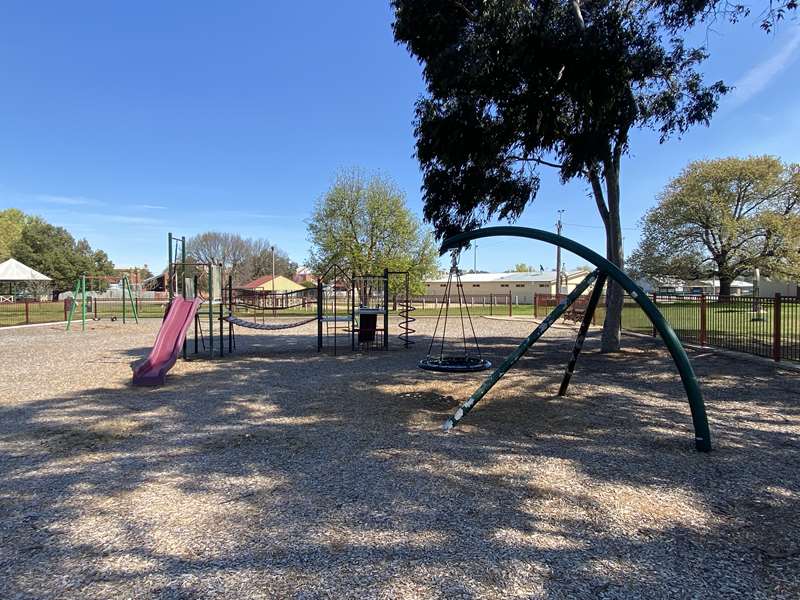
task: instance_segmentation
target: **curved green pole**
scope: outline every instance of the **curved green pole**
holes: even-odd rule
[[[678,369],[688,400],[692,416],[695,433],[695,443],[697,450],[707,452],[711,450],[711,438],[704,403],[699,385],[688,357],[676,334],[645,292],[618,267],[594,251],[568,238],[545,231],[526,227],[506,226],[479,229],[458,234],[444,240],[440,248],[440,254],[462,246],[472,240],[488,237],[505,236],[519,237],[543,241],[563,248],[583,258],[593,264],[615,281],[638,303],[662,337]]]

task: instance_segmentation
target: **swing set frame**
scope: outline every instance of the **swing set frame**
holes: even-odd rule
[[[502,226],[484,228],[461,233],[444,240],[440,248],[440,255],[454,249],[461,248],[476,239],[501,236],[518,237],[547,242],[569,251],[592,263],[597,268],[577,285],[533,331],[443,424],[444,431],[448,431],[458,424],[464,417],[547,330],[590,286],[594,285],[559,391],[560,397],[566,393],[603,288],[608,279],[615,281],[637,302],[662,338],[678,370],[689,404],[695,435],[695,446],[698,451],[707,452],[712,449],[711,436],[701,390],[688,356],[673,329],[644,291],[618,267],[599,254],[571,239],[545,231],[526,227]]]
[[[87,316],[87,305],[90,297],[92,302],[96,302],[96,298],[93,298],[87,294],[86,283],[88,279],[90,282],[104,280],[103,276],[95,276],[83,274],[77,279],[70,304],[70,308],[67,319],[66,331],[70,331],[71,325],[79,302],[81,306],[80,320],[81,318],[81,331],[85,331]],[[138,325],[138,312],[136,304],[136,298],[132,290],[129,279],[127,275],[123,275],[121,280],[122,296],[122,320],[124,325],[127,321],[127,302],[130,301],[131,314]]]

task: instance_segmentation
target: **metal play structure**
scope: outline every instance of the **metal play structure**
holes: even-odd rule
[[[132,384],[137,385],[161,385],[179,356],[188,359],[188,337],[193,324],[194,333],[193,340],[194,354],[207,353],[209,358],[225,354],[225,330],[227,325],[227,345],[229,354],[236,348],[234,326],[258,330],[284,330],[317,321],[317,347],[320,352],[332,338],[335,353],[341,333],[348,335],[351,349],[389,348],[389,285],[391,276],[404,276],[404,296],[399,304],[401,308],[400,338],[406,349],[413,344],[410,312],[414,310],[410,300],[409,273],[384,270],[382,275],[347,276],[339,265],[330,266],[319,278],[316,287],[293,291],[271,291],[234,288],[232,277],[228,275],[227,286],[223,285],[223,266],[217,263],[187,261],[186,238],[168,233],[168,270],[164,281],[170,299],[158,334],[148,357],[134,368]],[[296,319],[292,321],[274,321],[280,312]],[[274,318],[267,322],[267,312]],[[377,318],[382,317],[380,327]]]
[[[178,237],[168,233],[168,258],[167,287],[169,302],[167,313],[176,298],[181,298],[188,301],[198,299],[198,306],[193,316],[193,351],[195,355],[205,352],[212,358],[218,353],[223,357],[225,350],[225,334],[224,321],[229,313],[226,305],[222,277],[222,265],[210,262],[187,261],[185,236]],[[189,343],[184,332],[181,351],[183,360],[188,358]],[[228,331],[228,351],[232,351],[234,347],[233,329],[229,324]],[[220,339],[215,344],[215,335]]]
[[[415,331],[411,324],[416,320],[410,315],[415,309],[411,303],[410,288],[410,274],[406,271],[391,271],[385,268],[381,274],[346,274],[340,266],[333,264],[319,277],[317,287],[318,351],[331,346],[336,353],[340,331],[350,335],[350,350],[389,349],[389,318],[391,298],[390,287],[393,278],[401,278],[402,293],[394,297],[400,318],[398,337],[406,349],[415,344],[411,337]]]
[[[229,275],[226,286],[222,284],[222,265],[186,261],[185,237],[178,238],[169,233],[169,261],[168,284],[170,303],[176,296],[185,299],[201,298],[200,306],[194,319],[194,352],[207,351],[209,356],[224,355],[226,323],[228,353],[236,349],[234,326],[263,331],[287,330],[317,321],[317,349],[333,348],[334,353],[341,347],[349,346],[352,351],[389,348],[389,284],[392,277],[401,277],[404,291],[397,300],[401,319],[399,338],[406,349],[414,344],[411,311],[409,273],[384,270],[382,275],[347,275],[339,265],[331,265],[320,275],[316,287],[290,291],[255,290],[235,288]],[[277,319],[278,315],[294,317],[292,321]],[[220,342],[215,343],[215,320]],[[182,354],[186,359],[187,353],[185,340]]]
[[[89,294],[94,290],[87,289],[87,280],[91,289],[93,282],[105,281],[105,276],[92,276],[83,274],[78,278],[70,301],[70,307],[67,318],[66,331],[70,331],[78,305],[80,305],[81,330],[85,331],[87,316],[91,316],[92,306],[96,306],[96,299]],[[122,296],[122,322],[127,323],[127,304],[130,303],[131,315],[138,325],[138,312],[136,304],[136,297],[133,292],[127,275],[123,275],[121,282]],[[94,314],[93,319],[98,316]]]
[[[574,253],[592,264],[597,268],[578,284],[503,362],[444,423],[443,428],[447,431],[457,425],[463,418],[546,331],[581,295],[594,285],[558,394],[565,395],[581,351],[594,312],[607,279],[615,281],[638,303],[662,338],[676,365],[688,400],[693,422],[697,450],[707,452],[712,449],[711,438],[702,393],[688,357],[677,336],[663,316],[641,288],[614,264],[590,249],[568,238],[542,230],[523,227],[503,226],[484,228],[466,232],[447,238],[440,247],[440,254],[462,247],[469,242],[480,238],[502,236],[518,237],[547,242]]]

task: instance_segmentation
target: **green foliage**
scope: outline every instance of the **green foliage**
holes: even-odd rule
[[[19,236],[11,246],[11,253],[16,259],[34,269],[52,278],[55,291],[59,292],[73,289],[79,275],[114,275],[113,264],[102,250],[94,251],[86,240],[76,241],[66,229],[49,224],[38,216],[29,217],[25,216],[25,223]]]
[[[139,281],[143,281],[152,277],[153,277],[154,273],[145,265],[139,269]]]
[[[433,224],[438,237],[477,227],[494,218],[516,221],[536,195],[540,185],[538,169],[543,165],[556,168],[563,183],[576,177],[586,180],[606,230],[606,257],[617,266],[624,268],[620,206],[620,159],[629,151],[631,129],[642,128],[658,131],[662,141],[699,123],[707,124],[727,88],[721,81],[706,86],[697,66],[707,57],[703,49],[686,47],[678,34],[709,14],[710,2],[657,0],[653,2],[600,0],[596,1],[534,2],[527,0],[391,0],[395,12],[394,35],[422,65],[428,94],[417,102],[415,127],[417,156],[424,174],[424,217]],[[623,289],[611,281],[607,297],[608,310],[602,337],[602,351],[619,350]]]
[[[259,250],[245,261],[245,269],[250,280],[254,279],[261,276],[272,274],[272,262],[273,254],[269,247]],[[275,274],[285,276],[291,280],[298,268],[298,264],[290,258],[286,252],[279,248],[275,248]]]
[[[437,254],[432,234],[424,229],[419,221],[406,206],[403,194],[392,181],[380,176],[367,177],[358,169],[339,172],[332,186],[318,202],[307,225],[309,240],[312,244],[308,266],[320,275],[327,266],[336,263],[348,274],[378,274],[385,268],[397,271],[409,271],[412,294],[423,293],[423,279],[437,272]],[[392,278],[392,293],[401,293],[399,279]]]
[[[630,266],[638,274],[650,277],[675,277],[685,279],[719,277],[723,295],[732,280],[757,268],[774,276],[800,277],[800,164],[785,165],[774,156],[695,161],[689,164],[680,175],[671,181],[659,198],[658,204],[648,212],[642,220],[643,233],[640,245],[631,257]]]
[[[12,257],[11,248],[20,237],[27,219],[26,215],[22,211],[12,208],[0,211],[0,263]]]
[[[517,263],[509,272],[538,272],[540,268],[524,263]]]
[[[628,151],[630,129],[639,127],[657,130],[664,139],[697,123],[707,123],[726,87],[720,81],[706,87],[697,68],[707,55],[700,49],[685,48],[676,31],[701,13],[703,6],[631,2],[532,2],[520,0],[393,0],[395,37],[423,64],[428,94],[417,103],[416,120],[417,154],[424,172],[425,218],[433,223],[439,236],[477,227],[494,216],[513,220],[520,216],[539,188],[538,166],[545,163],[558,168],[562,181],[581,176],[591,182],[596,201],[610,203],[604,210],[615,210],[620,157]]]

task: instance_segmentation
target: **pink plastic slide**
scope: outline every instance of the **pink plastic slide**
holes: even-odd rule
[[[133,385],[157,386],[163,384],[167,373],[176,361],[178,354],[181,350],[189,328],[203,299],[198,298],[187,300],[177,296],[172,301],[167,314],[161,326],[154,345],[146,361],[134,370],[133,377]]]

